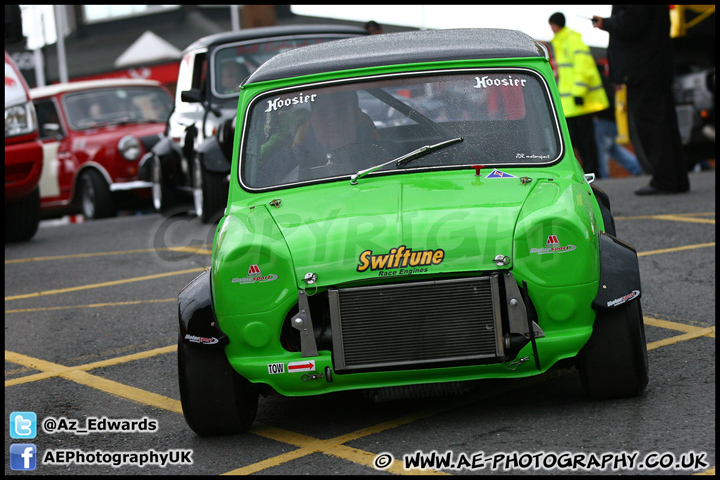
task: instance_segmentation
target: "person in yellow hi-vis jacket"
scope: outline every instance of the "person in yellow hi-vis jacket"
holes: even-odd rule
[[[572,143],[576,147],[581,158],[584,172],[598,174],[597,148],[595,139],[593,113],[609,108],[609,104],[596,63],[588,46],[584,44],[580,34],[565,26],[565,15],[557,11],[549,19],[550,26],[555,35],[551,42],[554,52],[557,67],[558,85],[562,105]]]

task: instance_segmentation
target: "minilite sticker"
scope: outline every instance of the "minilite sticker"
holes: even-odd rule
[[[233,278],[232,283],[246,284],[253,283],[263,283],[273,281],[279,277],[275,274],[263,275],[258,265],[253,264],[249,266],[247,276],[242,278]]]
[[[562,246],[557,236],[558,235],[550,234],[547,239],[545,248],[531,248],[530,253],[542,254],[561,253],[573,251],[577,248],[575,245],[568,245]]]

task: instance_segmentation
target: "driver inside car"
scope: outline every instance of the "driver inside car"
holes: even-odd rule
[[[249,74],[245,66],[232,61],[224,63],[221,67],[219,93],[224,94],[238,93],[240,84]]]
[[[292,146],[283,150],[267,159],[261,166],[258,178],[258,183],[265,186],[352,173],[363,166],[355,164],[354,159],[360,155],[347,156],[343,154],[346,146],[359,144],[372,145],[379,143],[379,135],[370,117],[360,109],[357,93],[352,91],[324,94],[318,94],[311,103],[308,121],[303,123],[298,127],[293,139]]]

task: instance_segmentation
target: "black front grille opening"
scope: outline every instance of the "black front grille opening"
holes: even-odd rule
[[[494,340],[493,334],[483,338],[476,331],[474,336],[469,335],[465,326],[469,320],[461,316],[468,313],[469,306],[463,311],[437,318],[427,316],[428,306],[420,301],[411,308],[385,296],[379,300],[374,300],[373,310],[384,309],[384,313],[373,319],[371,315],[364,315],[363,326],[375,321],[373,334],[363,339],[357,339],[346,353],[354,361],[375,365],[352,369],[349,373],[359,373],[367,371],[382,371],[404,370],[412,367],[400,362],[392,365],[372,350],[396,350],[400,355],[412,356],[415,367],[430,368],[497,363],[515,360],[519,351],[530,341],[518,334],[512,335],[509,343],[505,343],[504,356],[476,356],[478,351],[487,351]],[[324,291],[308,297],[318,350],[334,351],[328,293]],[[297,312],[297,304],[287,313],[281,332],[281,345],[289,352],[301,352],[300,333],[290,325],[290,320]],[[503,282],[499,282],[499,306],[502,332],[509,332],[506,294]],[[469,292],[449,294],[444,300],[463,305]],[[431,289],[420,296],[432,300],[434,296]],[[433,333],[436,325],[444,333],[441,337]],[[536,312],[531,300],[527,308],[531,314]],[[344,332],[352,332],[353,325],[343,325]],[[371,300],[362,297],[359,291],[357,301]],[[406,313],[404,323],[396,319]],[[410,335],[397,334],[406,330]],[[332,359],[337,366],[335,352]]]
[[[337,372],[382,371],[456,365],[469,365],[502,361],[502,348],[497,337],[502,328],[499,318],[500,304],[497,278],[493,276],[458,280],[419,282],[412,284],[378,286],[331,290],[329,298],[333,315],[333,326],[341,331],[334,343],[334,363]]]

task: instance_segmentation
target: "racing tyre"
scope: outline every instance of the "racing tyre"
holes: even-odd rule
[[[201,218],[203,224],[215,223],[222,215],[223,210],[227,202],[227,191],[228,187],[223,183],[223,175],[204,171],[197,156],[194,161],[193,184],[193,199],[196,215]]]
[[[201,436],[226,435],[245,432],[253,423],[257,413],[258,393],[254,385],[237,373],[230,365],[222,349],[205,348],[186,343],[179,339],[178,346],[178,364],[180,395],[183,412],[186,422],[195,433]]]
[[[80,191],[81,211],[87,220],[92,220],[116,216],[117,211],[113,201],[109,186],[102,174],[95,170],[88,170],[80,177]]]
[[[593,332],[588,342],[579,353],[577,365],[584,392],[592,399],[610,399],[636,396],[642,393],[648,383],[648,360],[644,326],[640,301],[637,300],[610,310],[599,311],[593,327]]]
[[[5,242],[25,241],[31,239],[37,231],[39,225],[40,215],[40,201],[39,188],[35,188],[31,194],[20,200],[12,203],[5,206]]]
[[[171,214],[178,203],[177,192],[169,184],[167,179],[163,174],[162,167],[158,158],[154,157],[152,160],[151,172],[152,188],[151,187],[153,206],[157,212],[167,216]]]

